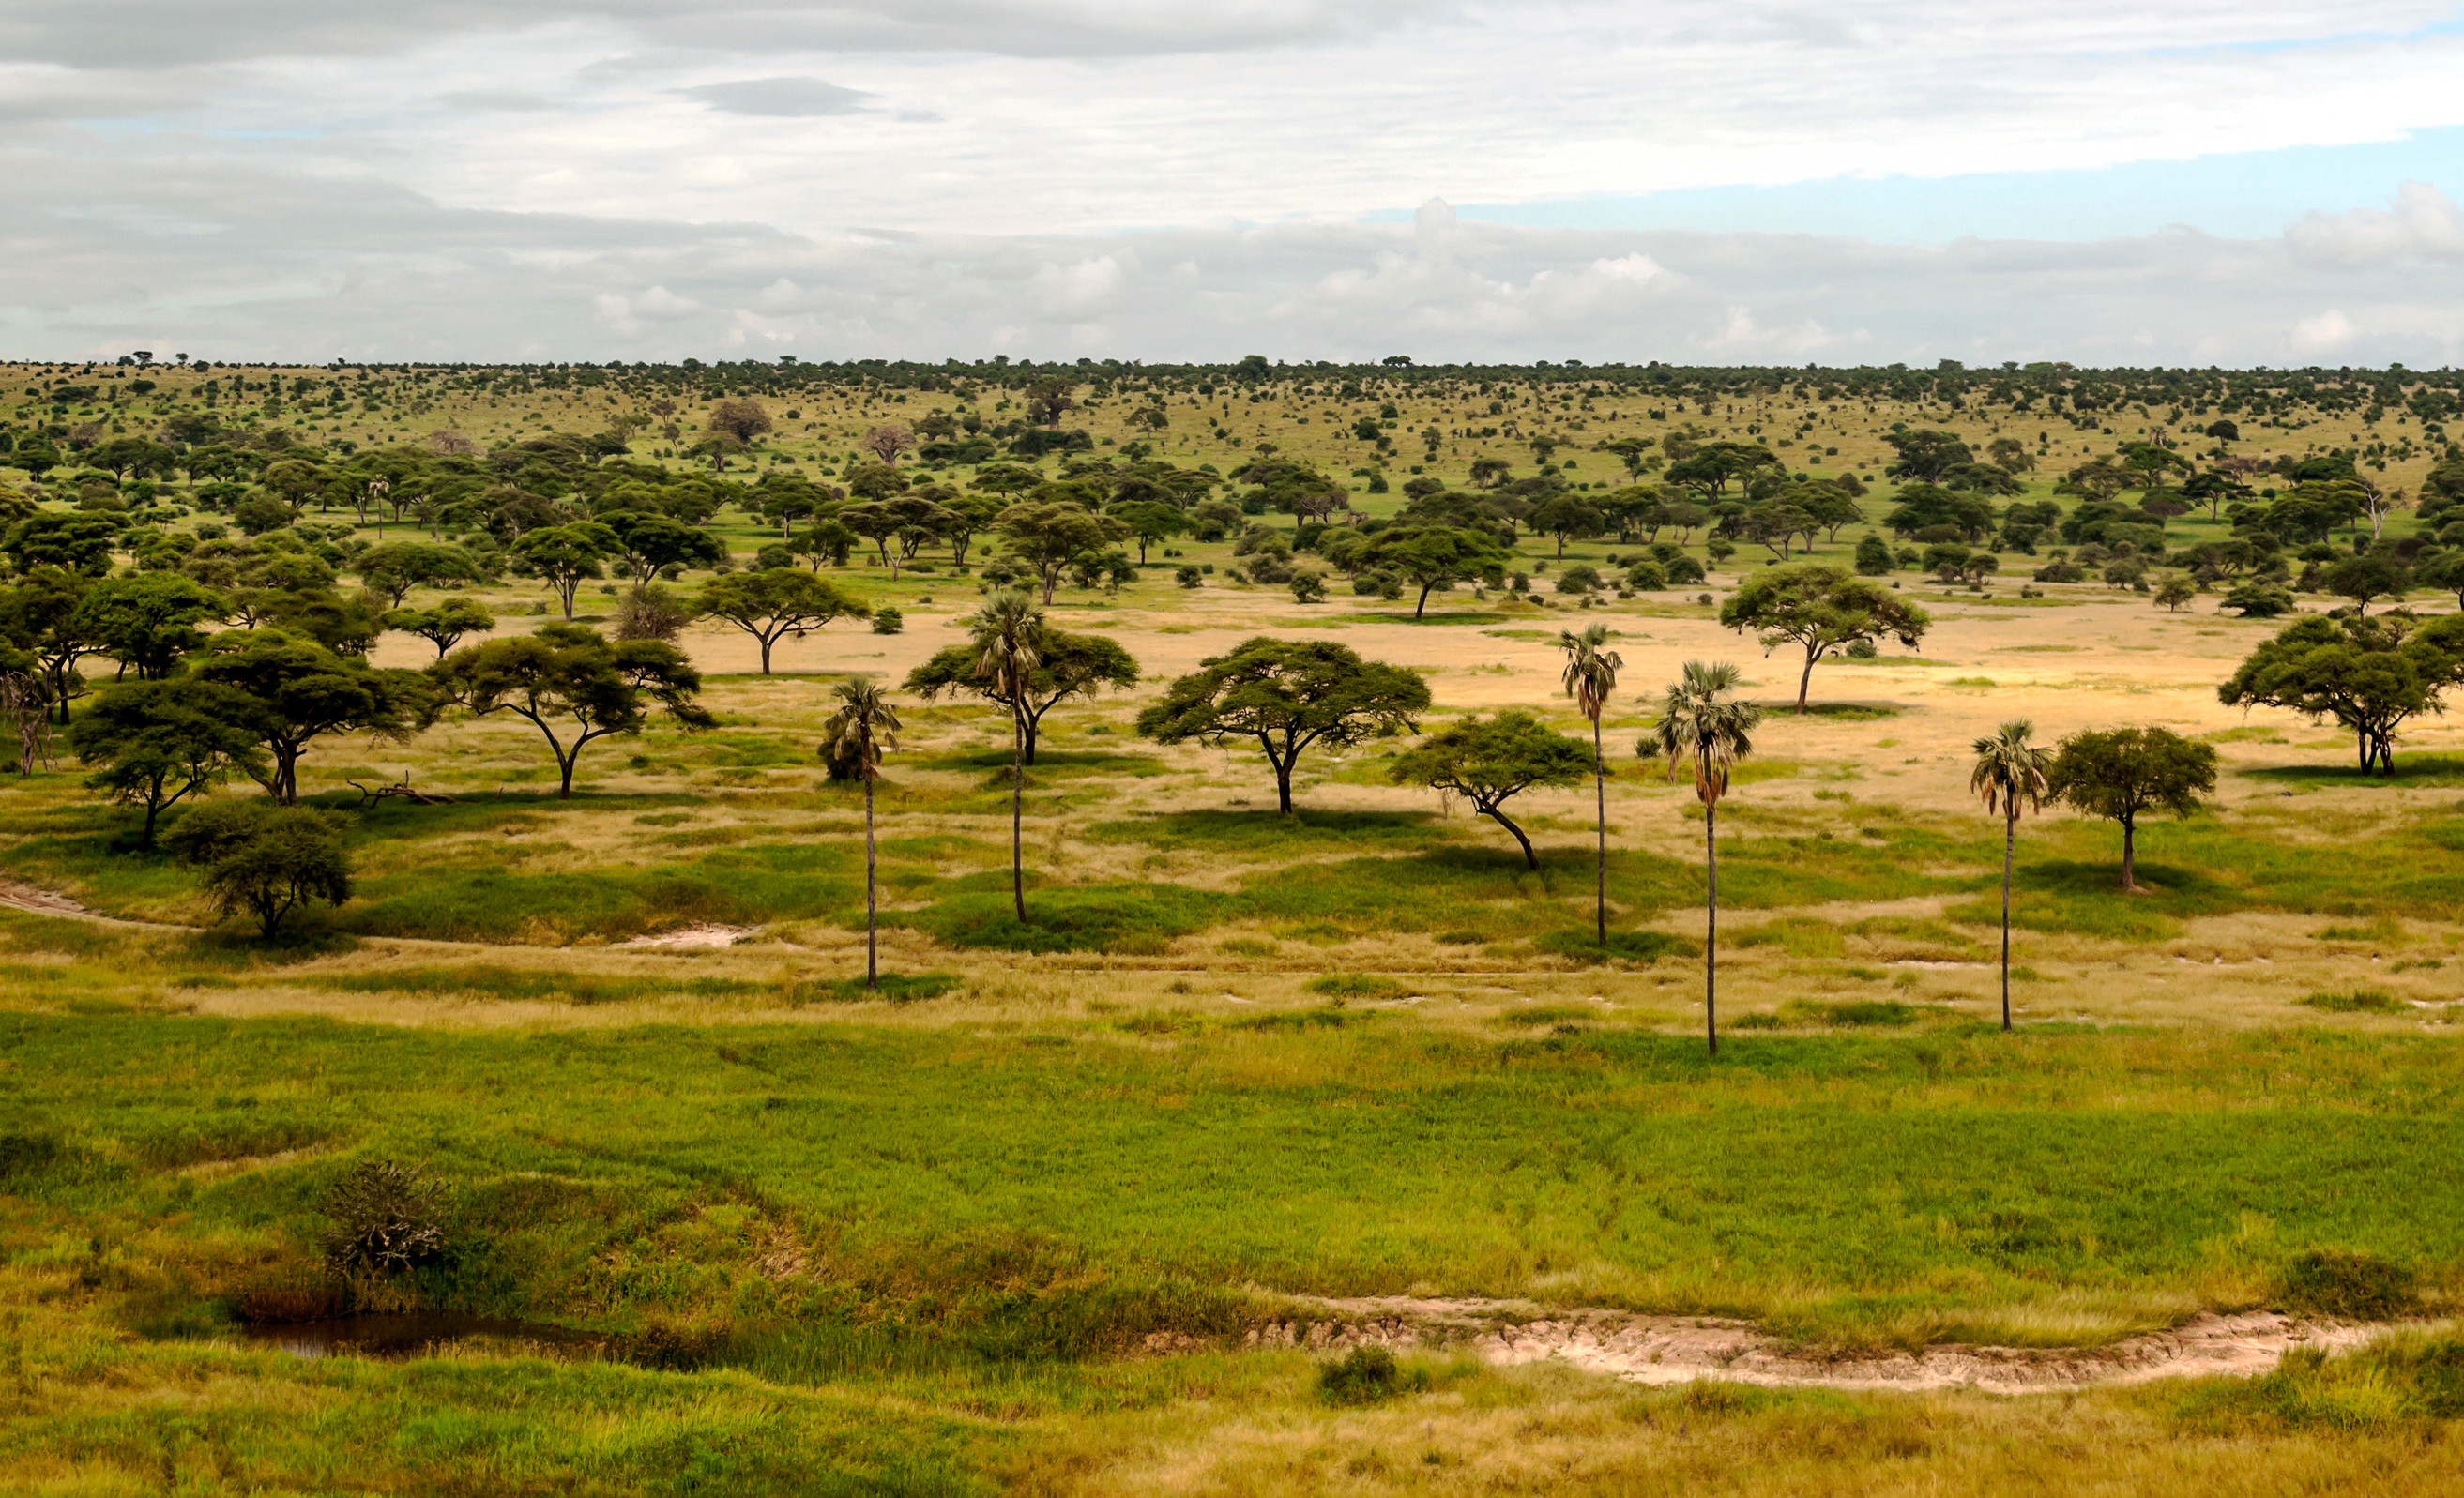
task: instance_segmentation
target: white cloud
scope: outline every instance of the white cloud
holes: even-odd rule
[[[2288,230],[2287,239],[2303,263],[2325,268],[2347,268],[2409,263],[2464,261],[2464,209],[2430,184],[2404,183],[2389,209],[2361,209],[2340,215],[2310,214]]]
[[[2330,354],[2352,341],[2358,331],[2352,321],[2339,310],[2329,309],[2315,315],[2299,319],[2293,325],[2289,344],[2296,353],[2307,357],[2316,357]]]

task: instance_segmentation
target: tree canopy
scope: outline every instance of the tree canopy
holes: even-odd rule
[[[2186,818],[2199,810],[2200,796],[2215,789],[2217,755],[2212,746],[2195,742],[2160,727],[2079,731],[2062,739],[2046,774],[2049,793],[2083,814],[2118,822],[2124,833],[2120,883],[2125,891],[2140,892],[2135,876],[2135,830],[2138,817],[2154,809]]]
[[[1229,738],[1255,737],[1274,771],[1280,812],[1293,811],[1291,781],[1297,759],[1310,745],[1348,746],[1380,733],[1410,729],[1432,701],[1425,680],[1408,668],[1365,661],[1349,647],[1324,640],[1284,640],[1256,636],[1226,654],[1202,660],[1199,670],[1172,682],[1162,701],[1141,711],[1135,724],[1140,734],[1164,744],[1193,741],[1214,745]]]
[[[1041,719],[1049,709],[1070,697],[1092,697],[1107,687],[1126,690],[1137,684],[1138,664],[1123,647],[1109,637],[1074,634],[1039,622],[1030,635],[1037,661],[1021,702],[1013,702],[1002,675],[979,672],[980,650],[970,643],[946,646],[908,674],[903,686],[931,702],[947,693],[974,695],[1017,714],[1023,736],[1023,763],[1033,765]]]
[[[531,636],[490,641],[457,650],[429,669],[441,699],[480,717],[506,710],[532,723],[545,739],[560,771],[559,799],[569,798],[579,755],[589,743],[607,735],[639,733],[655,706],[689,729],[715,727],[715,720],[695,703],[702,678],[682,651],[661,640],[609,641],[583,624],[551,623]]]
[[[1468,720],[1440,731],[1396,759],[1387,773],[1394,784],[1421,786],[1464,798],[1478,814],[1491,818],[1515,838],[1529,869],[1540,867],[1529,837],[1503,810],[1507,799],[1534,786],[1570,786],[1594,773],[1596,763],[1592,746],[1551,728],[1527,712],[1506,711],[1487,721]]]
[[[2305,618],[2255,648],[2217,692],[2226,706],[2281,706],[2315,721],[2333,720],[2354,733],[2360,769],[2392,772],[2394,745],[2405,723],[2420,713],[2441,711],[2443,693],[2464,680],[2464,615],[2445,615],[2426,623],[2397,612],[2370,618]]]
[[[1812,669],[1825,654],[1856,642],[1894,637],[1910,649],[1916,648],[1932,622],[1925,611],[1900,593],[1831,563],[1803,562],[1750,574],[1721,608],[1721,624],[1738,632],[1752,630],[1767,652],[1788,642],[1797,645],[1805,655],[1795,710],[1805,712]]]
[[[718,619],[752,636],[759,642],[761,675],[771,675],[773,645],[781,638],[800,639],[840,618],[869,618],[871,607],[814,574],[786,567],[721,575],[703,587],[693,606],[699,617]]]

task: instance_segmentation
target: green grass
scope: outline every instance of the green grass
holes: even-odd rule
[[[2380,1013],[2405,1012],[2409,1006],[2383,988],[2357,987],[2348,990],[2313,992],[2298,1002],[2308,1007],[2330,1012],[2344,1013],[2362,1012]]]

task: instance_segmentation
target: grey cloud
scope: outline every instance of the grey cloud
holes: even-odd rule
[[[604,23],[678,47],[710,48],[715,38],[745,38],[744,52],[807,47],[843,51],[951,51],[1031,56],[1110,56],[1217,52],[1299,44],[1370,33],[1411,19],[1454,11],[1456,0],[1226,0],[1202,8],[1155,0],[1137,5],[1116,0],[399,0],[384,5],[335,4],[332,0],[18,0],[0,12],[0,56],[86,68],[164,68],[272,56],[373,56],[463,33],[498,33],[562,23]]]
[[[1435,203],[1412,225],[1325,224],[1027,238],[871,232],[808,239],[759,224],[696,224],[457,209],[383,183],[303,179],[240,164],[128,165],[101,180],[82,163],[56,156],[11,167],[12,276],[0,293],[0,340],[12,357],[55,357],[140,346],[187,348],[210,358],[487,358],[1031,356],[1374,358],[1403,350],[1426,361],[1532,358],[1727,362],[2065,358],[2087,362],[2293,363],[2332,349],[2336,360],[2453,363],[2464,350],[2464,312],[2406,264],[2325,265],[2288,239],[2233,242],[2182,231],[2084,245],[1971,241],[1933,249],[1788,235],[1541,229],[1458,221]]]
[[[693,86],[673,91],[700,100],[720,111],[744,116],[771,118],[813,118],[855,113],[873,96],[810,76],[777,76]]]
[[[437,102],[451,108],[493,112],[531,113],[552,111],[559,105],[544,97],[525,92],[506,90],[471,90],[444,94],[437,97]]]

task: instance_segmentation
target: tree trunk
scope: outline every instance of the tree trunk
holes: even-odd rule
[[[1512,836],[1519,844],[1526,858],[1528,869],[1537,873],[1539,866],[1535,852],[1529,839],[1520,827],[1496,809],[1482,809],[1482,814],[1488,816]]]
[[[1705,805],[1706,828],[1706,903],[1705,985],[1706,1033],[1709,1056],[1716,1061],[1717,1038],[1715,998],[1716,975],[1717,877],[1715,833],[1716,829],[1716,802],[1705,801]]]
[[[2002,1027],[2006,1033],[2013,1030],[2010,992],[2011,898],[2015,840],[2016,805],[2010,802],[2012,814],[2006,817],[2006,856],[2002,888],[2001,975]]]
[[[1416,604],[1415,619],[1418,619],[1423,616],[1427,597],[1434,587],[1434,582],[1422,587]]]
[[[1023,774],[1024,760],[1024,722],[1022,715],[1014,713],[1013,817],[1013,890],[1015,917],[1023,925],[1027,922],[1023,892]]]
[[[2135,879],[2135,818],[2123,817],[2122,821],[2123,836],[2123,861],[2121,879],[2122,887],[2126,892],[2137,893],[2140,889]]]
[[[1818,659],[1819,651],[1809,650],[1800,679],[1800,688],[1795,709],[1797,715],[1803,715],[1807,710],[1811,673]]]
[[[874,822],[874,785],[870,766],[868,762],[865,781],[867,900],[867,988],[878,989],[877,946],[876,858]]]
[[[1293,814],[1294,810],[1291,787],[1292,764],[1287,761],[1274,759],[1270,753],[1270,761],[1275,769],[1279,804],[1279,813],[1286,815]],[[1296,753],[1291,757],[1296,760]]]
[[[1040,733],[1040,723],[1037,719],[1022,717],[1023,738],[1023,762],[1027,765],[1035,765]]]
[[[1600,727],[1598,719],[1594,717],[1597,846],[1595,892],[1596,940],[1604,949],[1606,944],[1605,913],[1605,783]]]
[[[558,750],[556,754],[560,770],[560,782],[559,800],[569,800],[573,779],[581,746],[577,746],[570,754]]]
[[[760,673],[765,676],[772,674],[772,655],[773,638],[765,635],[756,635],[759,644],[760,665]]]

